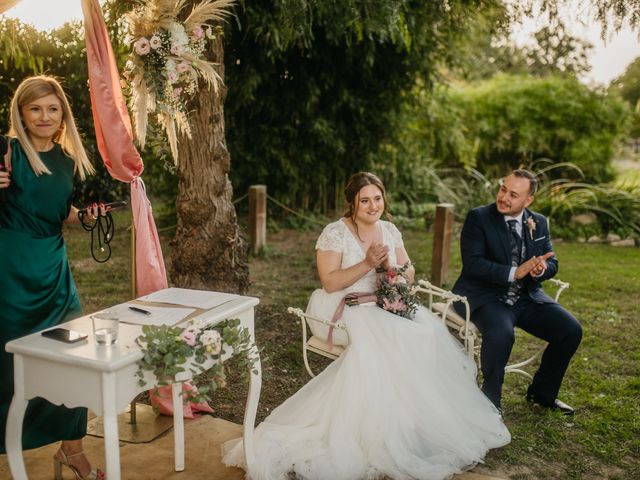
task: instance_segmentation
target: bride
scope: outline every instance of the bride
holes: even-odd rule
[[[498,411],[476,386],[475,366],[439,320],[421,306],[412,320],[369,306],[345,307],[342,318],[350,337],[350,345],[339,358],[271,413],[255,430],[255,460],[247,473],[252,480],[282,480],[292,473],[305,480],[352,480],[381,478],[434,480],[447,478],[480,462],[488,450],[510,443],[510,435]],[[344,217],[326,226],[316,244],[318,270],[323,288],[312,293],[307,312],[329,320],[346,292],[374,292],[377,268],[388,268],[410,261],[400,233],[391,222],[380,220],[386,205],[384,184],[372,173],[361,172],[351,176],[345,189],[345,196],[349,207]],[[242,439],[235,439],[223,445],[225,465],[245,467]],[[405,273],[412,282],[415,270],[411,266]]]

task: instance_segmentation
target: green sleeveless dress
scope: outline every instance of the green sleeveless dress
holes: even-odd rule
[[[0,441],[0,453],[5,453],[5,437],[7,414],[13,394],[13,357],[5,351],[5,344],[9,341],[55,325],[81,315],[81,307],[76,287],[71,274],[61,228],[70,211],[74,172],[73,160],[66,156],[57,143],[52,150],[40,153],[41,158],[52,174],[35,176],[19,143],[14,138],[11,142],[12,153],[11,185],[3,196],[0,205]],[[23,449],[31,449],[60,440],[80,439],[86,434],[87,410],[83,408],[69,409],[63,406],[56,406],[41,398],[30,400],[25,416],[23,430]]]

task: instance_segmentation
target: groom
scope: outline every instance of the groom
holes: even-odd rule
[[[527,400],[567,414],[574,414],[574,409],[556,398],[569,363],[581,340],[582,330],[576,319],[566,310],[543,292],[541,282],[554,276],[558,269],[558,261],[553,252],[546,217],[527,209],[534,199],[537,183],[535,176],[527,170],[516,170],[503,179],[494,203],[473,209],[467,215],[461,235],[462,272],[453,288],[453,292],[467,297],[471,310],[471,319],[482,334],[481,365],[484,379],[483,391],[499,409],[505,369],[514,341],[514,326],[548,342],[539,367],[526,394]],[[464,315],[464,307],[458,302],[454,307],[459,314]]]

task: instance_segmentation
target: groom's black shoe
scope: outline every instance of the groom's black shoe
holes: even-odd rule
[[[558,399],[556,399],[551,403],[542,400],[532,393],[528,392],[526,396],[526,400],[533,403],[552,410],[561,412],[565,415],[572,415],[576,412],[572,407]]]

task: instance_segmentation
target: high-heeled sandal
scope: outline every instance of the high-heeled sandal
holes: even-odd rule
[[[70,464],[69,459],[78,456],[83,455],[83,451],[68,455],[60,448],[53,457],[54,463],[54,476],[55,480],[63,480],[62,471],[62,466],[65,465],[74,473],[76,480],[105,480],[105,474],[99,469],[92,469],[89,474],[85,477],[81,475],[76,466]],[[63,458],[59,458],[60,455]]]

